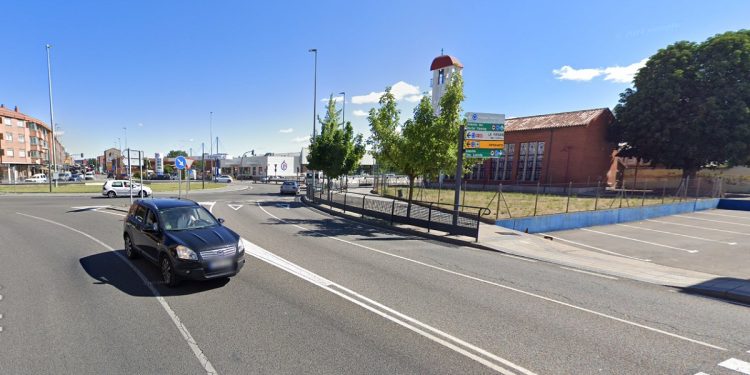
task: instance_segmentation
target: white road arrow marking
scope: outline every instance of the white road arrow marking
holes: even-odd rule
[[[240,204],[236,205],[228,204],[229,207],[236,211],[240,208],[244,206]]]
[[[209,211],[212,212],[212,210],[216,202],[209,202],[205,201],[207,202],[196,202],[199,204],[204,206],[208,206]]]

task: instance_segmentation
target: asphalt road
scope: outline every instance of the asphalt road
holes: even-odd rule
[[[253,185],[251,190],[193,195],[248,241],[248,263],[240,274],[229,281],[187,282],[175,290],[161,286],[156,268],[140,259],[131,263],[122,257],[122,211],[93,206],[127,205],[127,199],[106,200],[89,197],[2,196],[0,202],[0,373],[230,373],[421,373],[656,374],[742,374],[725,367],[750,361],[750,308],[650,284],[586,273],[550,264],[388,232],[323,214],[302,205],[292,197],[278,197],[278,185]]]

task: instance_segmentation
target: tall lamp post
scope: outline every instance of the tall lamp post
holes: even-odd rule
[[[313,105],[314,103],[313,110],[313,140],[315,140],[317,134],[316,131],[316,126],[317,116],[316,116],[317,98],[317,49],[313,48],[308,51],[314,53],[314,90]],[[313,170],[313,176],[312,180],[313,188],[314,193],[317,180],[317,174],[315,170]]]
[[[343,91],[338,94],[343,95],[343,99],[342,118],[342,124],[346,125],[345,124],[345,109],[346,97],[346,93]]]
[[[56,174],[57,168],[55,157],[56,151],[55,138],[53,102],[52,90],[51,67],[51,63],[50,54],[51,44],[46,44],[47,63],[48,69],[48,81],[49,95],[50,117],[50,126],[52,130],[52,137],[51,141],[52,145],[52,151],[51,155],[48,159],[50,160],[49,171],[50,176],[49,187],[50,192],[52,192],[52,180],[54,177],[52,170],[52,165]],[[55,181],[55,185],[57,186],[57,181]]]

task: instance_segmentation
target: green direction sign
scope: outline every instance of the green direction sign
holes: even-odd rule
[[[493,131],[498,132],[496,131],[504,132],[504,123],[495,124],[491,123],[478,123],[468,122],[466,125],[466,131]]]
[[[503,156],[504,152],[502,149],[465,149],[465,157],[470,158],[495,158]]]

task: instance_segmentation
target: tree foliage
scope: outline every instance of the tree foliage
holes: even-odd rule
[[[620,96],[619,104],[615,107],[616,121],[610,131],[610,140],[624,144],[619,155],[635,157],[671,168],[681,168],[685,177],[694,175],[701,167],[713,163],[747,164],[750,151],[750,31],[744,30],[716,35],[702,43],[678,42],[658,51],[637,74],[634,81],[634,89],[627,89]]]
[[[365,151],[362,134],[355,134],[351,122],[340,123],[340,111],[336,110],[336,102],[331,95],[323,118],[318,118],[321,128],[321,134],[311,139],[308,156],[308,169],[323,171],[329,180],[330,187],[330,180],[350,173],[357,169]]]
[[[177,156],[181,156],[188,157],[188,155],[186,151],[180,150],[171,150],[167,153],[166,157],[169,158],[176,158]]]
[[[441,172],[454,168],[457,160],[457,139],[459,127],[461,123],[461,103],[464,99],[462,78],[459,73],[452,77],[440,102],[440,114],[436,116],[429,97],[423,97],[413,112],[413,117],[400,126],[399,121],[400,113],[394,96],[388,86],[379,101],[380,107],[371,109],[368,118],[371,130],[371,136],[368,142],[372,147],[373,154],[380,165],[406,175],[409,180],[408,211],[411,207],[415,178],[419,176],[434,176]]]

